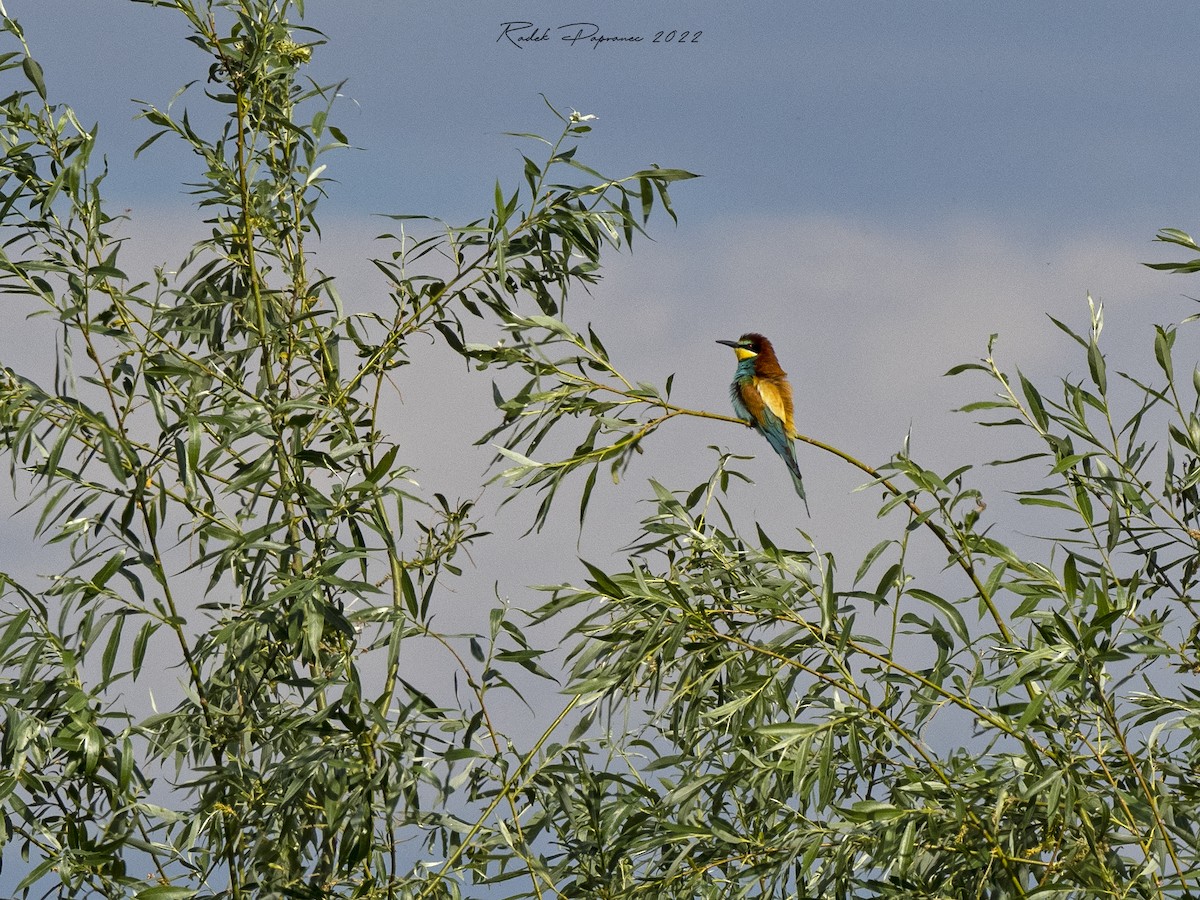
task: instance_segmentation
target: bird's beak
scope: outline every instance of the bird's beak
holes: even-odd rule
[[[749,359],[755,358],[758,354],[735,341],[723,340],[717,340],[716,343],[733,348],[735,355],[739,362]]]

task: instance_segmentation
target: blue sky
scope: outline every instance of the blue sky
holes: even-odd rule
[[[688,223],[728,215],[822,213],[927,223],[963,211],[1013,222],[1031,230],[1186,213],[1193,208],[1188,166],[1194,125],[1186,112],[1198,11],[1181,4],[1151,12],[1122,3],[950,4],[945,3],[759,4],[590,2],[450,3],[308,3],[309,22],[329,37],[310,69],[319,81],[347,80],[339,119],[358,148],[338,162],[343,188],[330,205],[358,212],[402,209],[469,213],[513,153],[504,131],[531,130],[546,121],[537,94],[600,116],[602,129],[593,148],[618,167],[654,160],[702,171],[709,180],[688,198]],[[103,124],[113,158],[123,164],[146,128],[130,122],[133,97],[164,103],[179,83],[206,74],[202,54],[183,43],[180,17],[139,4],[9,0],[7,7],[25,26],[55,90]],[[559,25],[593,21],[605,34],[641,34],[648,42],[590,47],[562,42]],[[498,41],[502,22],[520,19],[552,31],[551,40],[522,50]],[[170,183],[113,177],[140,202],[162,203],[172,195]],[[660,29],[701,31],[698,44],[648,44]],[[168,166],[165,151],[150,157],[149,166]]]
[[[385,252],[372,238],[391,226],[379,213],[424,213],[461,221],[485,214],[496,178],[515,184],[524,144],[504,132],[557,130],[540,97],[599,118],[579,157],[613,175],[655,163],[686,168],[704,177],[676,187],[677,228],[661,217],[633,256],[615,256],[584,314],[602,325],[607,344],[633,377],[660,380],[673,371],[681,403],[724,412],[732,359],[712,341],[759,329],[772,337],[796,388],[799,429],[872,461],[885,461],[911,428],[915,453],[937,469],[1014,454],[950,409],[988,393],[987,385],[940,378],[949,366],[981,355],[993,331],[1005,364],[1041,376],[1084,370],[1046,313],[1085,327],[1088,291],[1107,304],[1107,346],[1119,363],[1149,369],[1152,321],[1176,321],[1192,312],[1189,282],[1149,271],[1139,263],[1175,255],[1149,241],[1160,226],[1192,227],[1197,207],[1196,124],[1189,111],[1200,7],[1135,8],[1125,3],[786,3],[480,2],[310,2],[308,23],[328,37],[309,68],[314,80],[345,83],[333,116],[356,147],[328,159],[332,184],[319,259],[354,305],[369,306],[385,292],[366,259]],[[201,80],[182,100],[201,123],[207,59],[188,43],[180,16],[141,4],[6,0],[44,69],[52,100],[72,103],[83,122],[99,121],[112,207],[130,209],[126,268],[178,260],[199,228],[184,182],[194,177],[194,158],[165,138],[134,162],[131,151],[150,133],[133,98],[165,106],[180,84]],[[650,476],[683,488],[706,476],[713,442],[759,457],[745,466],[758,483],[742,493],[746,514],[789,532],[797,511],[778,502],[786,474],[754,436],[730,426],[675,422],[630,472],[628,495],[605,496],[581,547],[599,553],[624,545],[641,513],[632,503]],[[405,448],[429,487],[474,496],[491,451],[471,445],[491,416],[490,385],[466,376],[457,360],[428,349],[395,423],[404,434],[436,429],[444,440]],[[801,447],[815,513],[806,526],[833,548],[873,541],[871,505],[852,493],[858,475]],[[573,572],[576,536],[565,526],[546,545],[521,544],[516,556],[540,555],[565,574]],[[552,39],[521,49],[500,38],[509,21],[530,21]],[[604,34],[645,38],[595,47],[560,40],[588,21]],[[479,550],[486,576],[512,569],[513,547]],[[12,353],[47,357],[47,339],[14,331]],[[659,30],[702,34],[686,44],[653,43]],[[1195,343],[1185,331],[1179,352],[1194,354]]]
[[[631,376],[652,381],[676,372],[676,397],[686,405],[726,412],[732,355],[713,341],[760,329],[772,338],[797,390],[797,427],[874,463],[885,461],[911,428],[916,456],[939,470],[1017,453],[951,409],[989,393],[988,385],[941,378],[949,366],[981,356],[993,331],[1004,363],[1040,377],[1087,369],[1046,313],[1086,328],[1088,291],[1106,304],[1106,345],[1119,365],[1141,373],[1153,369],[1151,322],[1177,321],[1193,312],[1200,286],[1140,266],[1177,255],[1150,242],[1157,228],[1196,226],[1196,51],[1200,6],[1059,2],[968,3],[896,2],[820,3],[608,2],[335,2],[308,0],[308,23],[328,36],[309,69],[314,80],[346,83],[332,117],[356,148],[327,159],[333,179],[319,258],[354,306],[386,305],[384,288],[365,259],[386,251],[371,239],[391,226],[378,213],[420,213],[461,221],[486,214],[496,178],[515,185],[525,144],[504,133],[557,131],[541,99],[599,117],[579,157],[614,176],[656,163],[703,174],[674,191],[679,227],[660,217],[632,256],[615,257],[585,311]],[[134,162],[131,152],[150,132],[132,98],[165,105],[183,82],[206,78],[207,60],[185,40],[182,18],[141,4],[77,0],[4,0],[42,64],[52,101],[70,103],[85,123],[99,121],[113,207],[130,209],[126,268],[178,260],[198,227],[183,183],[195,177],[194,158],[165,138]],[[447,600],[442,627],[468,625],[486,609],[494,584],[519,607],[538,602],[523,585],[580,577],[576,556],[608,554],[634,537],[647,477],[684,489],[708,475],[712,443],[758,457],[744,466],[757,483],[737,490],[744,521],[759,519],[785,543],[800,524],[852,574],[860,552],[878,540],[874,496],[853,493],[860,475],[801,446],[813,518],[801,519],[783,467],[759,438],[731,425],[671,422],[617,490],[606,488],[579,542],[571,506],[550,532],[521,542],[497,537],[474,550],[475,568]],[[490,385],[432,346],[418,348],[394,422],[399,435],[439,435],[403,446],[426,488],[475,497],[491,452],[472,443],[493,420]],[[5,364],[37,366],[53,338],[20,308],[0,341]],[[559,27],[580,21],[612,36],[642,35],[642,43],[567,44]],[[524,531],[521,504],[496,512],[501,493],[490,488],[482,505],[499,535]],[[548,30],[552,40],[521,49],[499,39],[504,22],[517,20]],[[990,516],[1010,512],[1001,473],[986,471]],[[653,44],[659,30],[702,32],[694,44]],[[27,540],[29,519],[3,526],[7,547]],[[1194,333],[1184,330],[1177,349],[1182,361],[1198,355]],[[201,83],[181,101],[203,122]],[[1000,522],[1001,537],[1023,530],[1020,520]]]
[[[307,22],[327,36],[308,70],[318,82],[346,81],[332,115],[356,148],[328,158],[332,184],[318,257],[353,305],[387,304],[367,258],[387,251],[372,239],[392,226],[379,213],[422,213],[463,221],[486,213],[496,178],[515,185],[525,144],[504,132],[557,130],[541,99],[599,117],[579,157],[614,176],[657,162],[703,174],[675,190],[678,227],[661,217],[633,256],[614,256],[584,315],[601,325],[606,344],[633,377],[661,380],[674,371],[679,402],[724,413],[732,359],[712,341],[759,329],[771,336],[796,388],[798,427],[872,462],[884,461],[912,430],[914,452],[935,469],[1015,454],[951,409],[988,393],[988,385],[941,378],[948,367],[983,354],[989,333],[1000,331],[1003,362],[1038,377],[1085,370],[1068,342],[1045,318],[1047,312],[1084,328],[1088,291],[1106,304],[1108,350],[1134,370],[1151,368],[1151,321],[1177,321],[1192,312],[1189,282],[1149,271],[1139,263],[1175,255],[1149,242],[1160,226],[1191,227],[1198,202],[1193,153],[1198,130],[1189,110],[1200,7],[1134,8],[1126,3],[786,3],[759,4],[591,2],[310,2]],[[133,98],[165,106],[181,84],[200,79],[181,102],[203,123],[207,59],[187,42],[181,16],[142,4],[7,0],[45,71],[52,100],[72,103],[83,122],[99,121],[112,208],[130,208],[125,267],[174,262],[200,229],[184,183],[196,175],[187,150],[164,138],[135,161],[131,152],[150,132]],[[746,515],[787,533],[796,526],[796,510],[778,501],[787,476],[753,434],[707,422],[678,422],[629,472],[630,487],[604,496],[580,546],[585,553],[607,553],[630,539],[647,477],[685,488],[707,475],[713,443],[758,456],[745,467],[758,483],[741,494]],[[471,445],[493,415],[488,383],[465,375],[458,360],[429,348],[396,416],[400,433],[439,432],[444,439],[405,447],[427,487],[474,497],[491,453]],[[815,518],[803,523],[826,547],[857,550],[874,542],[872,502],[851,493],[860,479],[839,464],[801,447]],[[576,538],[567,515],[558,533],[514,551],[548,560],[544,582],[575,572]],[[481,579],[515,571],[513,547],[500,542],[478,550]],[[500,38],[509,21],[530,21],[552,39],[521,49]],[[582,21],[609,35],[645,38],[595,47],[560,40]],[[29,346],[44,360],[51,336],[14,333],[17,361]],[[686,44],[653,43],[659,30],[702,34]],[[499,579],[519,597],[520,575]],[[1185,331],[1179,352],[1196,345]]]

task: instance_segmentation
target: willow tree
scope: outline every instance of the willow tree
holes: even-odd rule
[[[498,604],[483,635],[441,634],[433,619],[472,541],[486,540],[475,505],[417,486],[390,423],[405,415],[387,404],[414,335],[432,335],[469,362],[498,411],[484,438],[500,447],[494,490],[535,497],[533,528],[562,500],[586,509],[594,493],[678,417],[730,418],[674,404],[669,389],[622,367],[577,312],[606,252],[630,245],[687,172],[654,167],[613,179],[580,162],[589,117],[558,113],[558,134],[532,142],[515,181],[500,180],[482,218],[386,239],[376,296],[362,309],[342,306],[335,277],[312,263],[329,152],[348,145],[331,107],[335,90],[302,77],[321,40],[287,1],[155,2],[188,22],[191,42],[209,58],[210,81],[167,109],[145,107],[146,146],[161,139],[196,160],[195,207],[207,234],[175,267],[131,274],[96,156],[99,136],[53,96],[17,23],[5,14],[4,76],[14,87],[0,106],[0,281],[11,310],[41,313],[19,328],[62,336],[52,376],[7,359],[0,380],[0,430],[14,485],[57,572],[44,580],[4,575],[0,611],[0,700],[4,713],[0,802],[5,889],[20,896],[253,897],[833,897],[1187,896],[1196,891],[1196,587],[1200,374],[1176,381],[1175,328],[1154,331],[1155,377],[1122,377],[1126,407],[1110,399],[1098,308],[1077,340],[1091,378],[1040,388],[993,357],[961,367],[990,379],[996,394],[971,408],[1035,438],[1038,449],[1012,470],[1031,515],[1049,507],[1056,535],[1036,557],[1002,544],[965,467],[939,475],[903,454],[874,467],[811,436],[801,439],[862,472],[896,534],[850,565],[792,535],[737,532],[738,458],[718,451],[712,476],[696,487],[650,482],[651,515],[628,524],[631,552],[617,563],[580,564],[578,582],[527,596],[527,617]],[[496,690],[516,691],[531,677],[563,687],[532,733],[507,733],[494,713]],[[421,689],[411,676],[430,652],[452,662],[464,691]],[[565,623],[566,662],[527,639],[528,623]],[[163,709],[142,701],[167,669],[182,687]],[[192,102],[223,112],[210,134],[180,113]],[[916,542],[943,553],[947,571],[921,563]],[[1184,232],[1160,236],[1200,253]]]

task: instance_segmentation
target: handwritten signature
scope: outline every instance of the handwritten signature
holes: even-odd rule
[[[582,45],[596,49],[605,44],[640,44],[699,43],[703,32],[699,30],[666,29],[655,31],[652,36],[637,34],[605,34],[597,23],[579,22],[555,26],[539,26],[529,21],[510,21],[501,23],[501,31],[495,42],[507,42],[521,50],[527,46],[552,41],[552,33],[571,46]]]

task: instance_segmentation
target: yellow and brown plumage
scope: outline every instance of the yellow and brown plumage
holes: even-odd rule
[[[764,436],[778,455],[785,461],[792,476],[795,490],[808,507],[792,441],[797,435],[794,423],[793,400],[792,391],[785,372],[780,365],[771,342],[763,335],[752,332],[743,335],[736,341],[717,341],[734,349],[738,364],[730,390],[731,401],[736,415]]]

